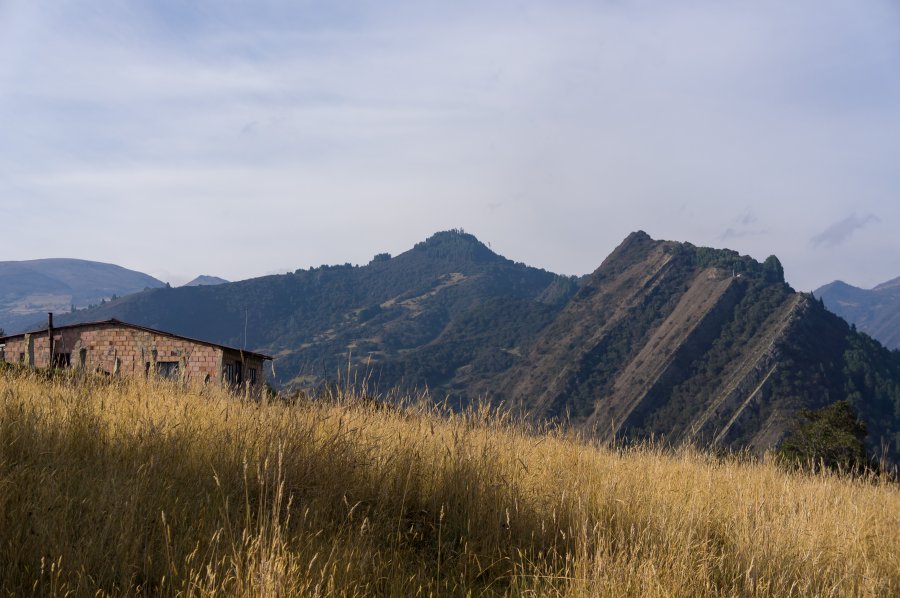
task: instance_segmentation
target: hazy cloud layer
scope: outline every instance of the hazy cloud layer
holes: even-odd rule
[[[294,2],[68,1],[0,0],[0,215],[6,260],[66,255],[120,263],[180,282],[203,272],[231,279],[334,262],[366,263],[376,251],[400,252],[436,230],[462,226],[511,258],[565,273],[590,272],[629,231],[642,228],[655,237],[729,246],[760,258],[777,253],[794,285],[805,290],[837,277],[871,285],[899,274],[887,257],[900,254],[900,175],[895,167],[900,141],[900,12],[890,0],[717,1],[401,2]],[[879,214],[880,222],[843,221],[850,214]]]
[[[732,225],[723,232],[718,238],[723,241],[730,241],[747,237],[764,235],[768,233],[768,229],[763,228],[758,217],[754,214],[752,210],[747,210],[733,221]]]
[[[823,246],[831,248],[840,246],[847,242],[854,233],[872,222],[879,222],[879,220],[874,214],[869,214],[861,217],[853,214],[833,224],[822,232],[816,235],[811,239],[811,243],[815,246]]]

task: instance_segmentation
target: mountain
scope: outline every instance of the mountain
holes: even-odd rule
[[[73,306],[81,308],[115,296],[130,294],[149,288],[163,287],[164,283],[148,275],[111,264],[83,260],[58,258],[23,261],[10,261],[0,262],[0,326],[10,333],[38,321],[48,311],[69,312]]]
[[[200,275],[191,281],[183,285],[184,287],[205,286],[211,286],[230,283],[231,282],[220,277],[205,275]]]
[[[873,288],[874,291],[891,291],[900,290],[900,276],[889,281],[880,284]]]
[[[657,241],[637,232],[620,245],[591,276],[524,354],[521,363],[501,377],[499,394],[536,418],[568,418],[604,438],[661,438],[670,442],[748,448],[757,453],[776,445],[791,431],[801,408],[815,409],[848,398],[869,426],[870,449],[877,450],[883,442],[894,456],[900,448],[900,356],[859,333],[808,295],[796,293],[784,282],[782,266],[774,256],[761,263],[731,251],[701,248],[685,243]]]
[[[459,230],[438,233],[401,255],[378,254],[366,266],[326,266],[221,285],[155,289],[110,302],[98,308],[59,317],[59,323],[114,318],[240,347],[263,349],[276,356],[276,378],[280,385],[312,386],[334,377],[339,368],[345,372],[349,359],[362,368],[378,365],[379,377],[371,381],[383,388],[399,385],[466,390],[468,378],[449,375],[450,362],[442,356],[447,349],[454,352],[452,364],[462,359],[476,367],[475,377],[490,377],[494,370],[484,363],[496,360],[495,347],[523,342],[543,326],[577,289],[577,280],[515,263],[493,252],[476,238]]]
[[[891,348],[900,349],[900,278],[896,278],[868,290],[859,288],[837,280],[814,291],[815,296],[821,298],[828,309],[852,323],[860,330],[869,334]]]
[[[282,386],[309,388],[346,375],[381,389],[430,389],[434,397],[459,405],[482,397],[505,404],[536,420],[563,419],[602,439],[656,438],[673,444],[688,443],[762,451],[776,446],[796,425],[801,408],[816,409],[847,398],[869,426],[869,449],[900,456],[900,356],[855,330],[808,295],[797,293],[784,282],[782,266],[774,256],[761,263],[735,252],[651,239],[645,232],[632,233],[592,274],[576,280],[509,261],[461,230],[439,233],[396,257],[380,253],[366,266],[326,266],[217,286],[150,290],[61,318],[61,322],[115,318],[275,355],[275,380]]]

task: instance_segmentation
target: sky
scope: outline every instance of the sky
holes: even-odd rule
[[[900,6],[896,0],[738,0],[371,1],[0,0],[0,260],[69,257],[116,263],[179,285],[201,273],[239,279],[333,263],[365,264],[378,252],[399,253],[440,230],[462,227],[510,259],[564,274],[588,274],[632,230],[645,230],[650,236],[738,250],[761,260],[775,253],[796,289],[810,290],[838,278],[866,288],[900,275]]]

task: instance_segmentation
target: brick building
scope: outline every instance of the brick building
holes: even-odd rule
[[[208,383],[213,382],[235,387],[246,387],[259,393],[265,382],[264,363],[272,358],[262,354],[246,351],[115,320],[70,325],[53,328],[51,315],[47,329],[0,338],[0,360],[44,369],[52,363],[55,367],[70,368],[134,377],[153,375],[185,381]]]

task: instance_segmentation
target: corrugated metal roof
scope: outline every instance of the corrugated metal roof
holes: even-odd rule
[[[56,326],[52,329],[55,331],[72,329],[95,326],[116,326],[134,329],[156,334],[184,340],[199,344],[221,348],[229,351],[241,353],[248,356],[258,358],[265,360],[274,360],[271,356],[228,346],[217,343],[189,337],[147,327],[129,323],[114,319],[98,321]],[[8,340],[23,337],[27,334],[39,334],[48,332],[46,327],[40,329],[8,336],[0,337],[0,345]]]

